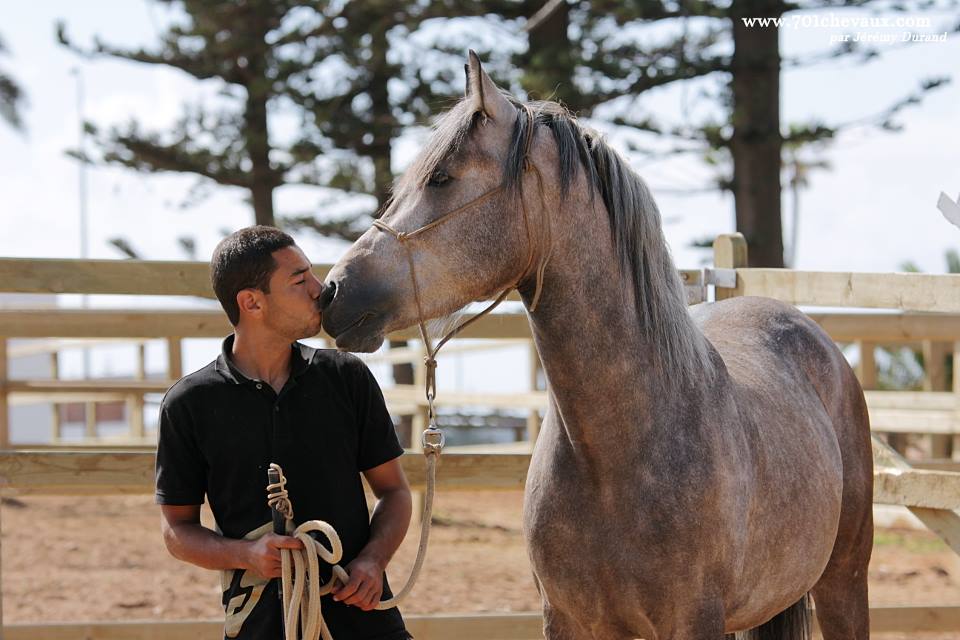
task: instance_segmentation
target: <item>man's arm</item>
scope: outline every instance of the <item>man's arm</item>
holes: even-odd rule
[[[280,548],[301,549],[303,544],[296,538],[269,533],[256,540],[237,540],[224,537],[202,526],[200,519],[200,505],[161,505],[163,538],[168,551],[177,559],[211,570],[247,569],[269,579],[281,576]]]
[[[401,467],[399,457],[364,472],[364,476],[378,500],[371,519],[371,533],[369,541],[354,560],[345,568],[351,579],[347,585],[334,589],[334,600],[341,600],[346,604],[356,606],[366,611],[372,610],[380,601],[383,587],[383,572],[404,538],[410,523],[412,503],[409,486]]]

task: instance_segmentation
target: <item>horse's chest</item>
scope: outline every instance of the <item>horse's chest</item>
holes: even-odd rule
[[[646,620],[645,603],[650,602],[655,586],[644,569],[653,551],[645,545],[651,539],[636,504],[617,503],[613,493],[583,482],[583,477],[573,481],[570,475],[542,477],[533,469],[528,481],[524,512],[524,526],[530,560],[548,609],[582,613],[590,618],[635,629]]]
[[[618,530],[625,525],[627,520],[635,520],[636,504],[625,510],[623,502],[610,490],[591,483],[582,476],[571,473],[569,467],[566,473],[549,473],[533,464],[528,478],[524,509],[524,528],[534,569],[541,581],[560,582],[564,584],[583,584],[596,569],[609,555],[609,547],[624,533]]]
[[[596,544],[600,537],[596,527],[601,518],[596,504],[574,486],[565,491],[561,483],[550,483],[528,492],[524,505],[524,526],[532,568],[551,600],[566,599],[568,594],[558,592],[566,585],[581,593],[592,580],[589,566],[594,565],[597,555]]]

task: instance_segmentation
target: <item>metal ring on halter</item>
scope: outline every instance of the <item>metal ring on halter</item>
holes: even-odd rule
[[[445,434],[435,426],[431,425],[428,429],[424,430],[421,436],[421,444],[425,455],[434,454],[440,455],[445,444]]]

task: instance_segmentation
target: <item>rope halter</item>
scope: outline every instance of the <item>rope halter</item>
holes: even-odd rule
[[[428,426],[421,439],[425,455],[440,454],[445,438],[436,425],[434,403],[436,395],[436,357],[441,347],[466,327],[492,311],[528,276],[536,258],[536,254],[521,178],[520,187],[520,202],[528,248],[528,258],[520,277],[506,288],[483,310],[459,324],[440,339],[436,346],[432,346],[426,329],[422,301],[422,296],[415,270],[415,264],[410,241],[450,220],[455,216],[480,205],[502,192],[505,187],[501,184],[432,221],[412,231],[399,231],[380,219],[373,220],[373,227],[392,235],[405,250],[418,317],[418,326],[426,354],[424,361],[426,368],[425,391],[428,407]],[[529,107],[524,105],[522,116],[527,118],[529,132],[525,142],[522,164],[524,174],[532,172],[536,175],[541,204],[546,204],[541,173],[529,157],[536,125],[536,113]],[[535,311],[542,292],[544,272],[552,252],[552,233],[549,215],[543,215],[547,251],[541,255],[540,262],[536,269],[536,288],[530,307],[531,312]]]

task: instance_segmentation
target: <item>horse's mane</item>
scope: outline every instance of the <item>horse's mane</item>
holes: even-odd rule
[[[683,386],[696,379],[710,378],[713,370],[705,338],[694,326],[687,310],[686,294],[663,234],[659,210],[645,182],[613,148],[594,130],[584,125],[562,105],[552,102],[521,102],[504,93],[518,111],[510,146],[505,158],[503,170],[504,187],[511,192],[518,191],[524,172],[524,154],[536,126],[545,126],[552,132],[558,151],[561,197],[565,197],[580,170],[584,170],[593,198],[598,192],[604,203],[621,272],[629,275],[634,287],[634,298],[641,327],[658,350],[657,364],[664,379]],[[409,188],[422,188],[447,158],[459,151],[482,116],[470,100],[461,100],[437,121],[433,136],[424,151],[396,185],[397,196]]]

